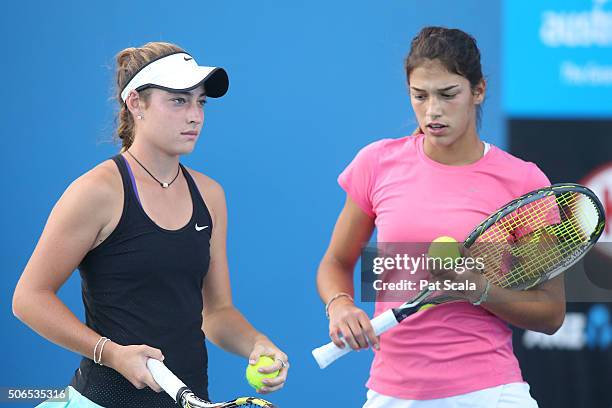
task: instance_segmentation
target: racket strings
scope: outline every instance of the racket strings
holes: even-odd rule
[[[203,400],[193,394],[189,394],[183,405],[187,408],[238,408],[236,407],[245,408],[275,408],[273,404],[265,400],[255,397],[241,397],[232,401],[216,403]]]
[[[547,274],[564,265],[568,265],[584,251],[584,247],[590,245],[590,238],[597,227],[598,213],[596,205],[589,197],[578,192],[571,191],[558,194],[552,194],[522,206],[498,220],[482,234],[471,248],[471,257],[481,257],[485,263],[484,273],[493,284],[509,288],[528,288],[540,282]]]
[[[260,407],[258,408],[267,407],[273,407],[273,405],[260,403],[242,401],[238,400],[239,401],[235,401],[226,403],[211,403],[203,405],[198,405],[188,404],[187,407],[190,408],[209,408],[207,407],[216,408],[253,408]]]
[[[580,253],[582,246],[587,244],[590,235],[581,229],[576,217],[580,212],[573,211],[577,206],[579,195],[575,194],[566,194],[557,196],[555,202],[549,198],[536,201],[534,207],[533,216],[536,220],[537,228],[533,232],[528,244],[522,244],[516,247],[514,252],[532,262],[523,264],[523,268],[533,268],[528,275],[519,268],[517,272],[508,276],[514,278],[521,275],[532,281],[537,279],[543,271],[549,271],[572,259],[571,253]],[[511,285],[518,283],[516,279],[509,279],[507,283]],[[548,242],[548,246],[544,246],[544,242]],[[549,216],[553,212],[553,217]]]

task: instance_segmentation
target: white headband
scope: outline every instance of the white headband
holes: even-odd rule
[[[227,91],[229,84],[229,80],[226,71],[222,68],[217,67],[199,66],[193,58],[188,54],[182,52],[169,55],[151,62],[146,65],[138,71],[121,92],[121,98],[125,102],[129,94],[133,90],[139,90],[150,87],[155,87],[171,91],[188,91],[196,88],[203,83],[206,95],[213,98],[223,96]]]

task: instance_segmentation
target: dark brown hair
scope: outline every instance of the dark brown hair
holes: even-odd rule
[[[450,72],[466,78],[471,84],[472,92],[483,79],[480,57],[480,53],[475,40],[472,36],[458,29],[430,26],[422,29],[412,41],[410,51],[405,61],[405,70],[408,82],[412,71],[428,60],[438,60]],[[481,110],[480,104],[477,109],[477,124],[480,124]]]
[[[121,92],[138,71],[148,63],[156,59],[178,52],[184,52],[184,50],[176,45],[170,43],[160,42],[150,42],[138,48],[133,47],[127,48],[119,52],[116,56],[116,97],[120,107],[117,117],[117,136],[122,142],[122,151],[128,150],[134,140],[134,118],[124,102],[121,98]],[[139,91],[139,97],[145,105],[149,102],[150,88]]]

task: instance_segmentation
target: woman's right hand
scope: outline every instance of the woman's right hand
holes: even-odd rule
[[[114,369],[127,379],[133,385],[138,389],[142,389],[148,387],[158,393],[162,391],[161,387],[155,382],[151,373],[147,367],[146,363],[149,358],[153,358],[163,362],[164,358],[161,350],[145,345],[133,345],[123,346],[109,341],[104,350],[104,356],[102,356],[102,363]]]
[[[370,345],[377,350],[379,349],[379,339],[375,334],[368,315],[361,309],[355,306],[351,299],[344,297],[340,297],[332,302],[329,306],[329,315],[330,319],[329,330],[330,337],[335,345],[341,348],[345,347],[344,339],[353,350],[367,349]]]

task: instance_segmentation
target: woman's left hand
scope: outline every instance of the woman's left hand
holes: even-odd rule
[[[455,267],[455,269],[439,269],[433,268],[429,270],[431,277],[430,282],[438,282],[443,293],[458,299],[463,299],[473,303],[477,302],[484,292],[487,285],[487,280],[480,269],[475,267],[467,266],[464,262],[463,265]],[[469,250],[464,248],[460,248],[463,258],[467,258],[471,257]],[[451,289],[444,289],[450,285]]]
[[[279,349],[266,337],[255,342],[253,349],[249,356],[249,364],[255,365],[261,356],[268,356],[274,360],[274,364],[267,366],[263,366],[258,370],[264,374],[273,372],[279,370],[278,376],[271,378],[266,378],[261,381],[265,386],[257,390],[258,393],[265,394],[273,392],[283,388],[286,380],[289,367],[289,363],[287,355]]]

